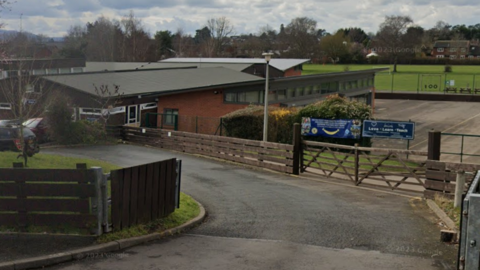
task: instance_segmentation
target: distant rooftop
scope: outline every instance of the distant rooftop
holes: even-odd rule
[[[440,41],[436,41],[434,45],[435,48],[457,48],[468,47],[469,45],[469,41],[467,40],[459,40],[455,41],[449,40],[444,40]]]
[[[266,63],[264,58],[168,58],[170,59],[161,60],[160,63],[185,63],[206,64],[210,64],[214,63],[219,64],[246,64],[250,65],[255,64],[264,64]],[[281,71],[285,71],[296,66],[306,63],[310,61],[310,59],[286,59],[272,58],[270,62],[271,66]]]

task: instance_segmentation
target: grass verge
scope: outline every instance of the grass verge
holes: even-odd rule
[[[114,232],[100,236],[97,240],[97,243],[104,243],[117,240],[134,237],[145,235],[156,232],[159,232],[179,226],[196,217],[200,213],[200,209],[198,204],[189,196],[181,192],[180,201],[180,208],[175,210],[175,212],[164,218],[158,219],[154,221],[144,224],[137,225],[127,229],[121,230],[123,231]]]
[[[450,217],[455,224],[458,229],[460,225],[461,211],[461,207],[454,207],[454,202],[441,196],[436,195],[434,199],[435,203],[446,213],[448,217]]]
[[[46,154],[39,153],[28,159],[28,168],[39,169],[75,169],[77,163],[86,163],[88,168],[97,166],[98,167],[102,167],[105,174],[111,171],[111,170],[120,169],[121,167],[112,164],[104,161],[81,158],[69,157]],[[0,152],[0,168],[12,168],[12,164],[15,162],[22,162],[24,159],[17,159],[19,152]]]

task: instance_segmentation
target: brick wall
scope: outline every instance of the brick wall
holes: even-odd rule
[[[301,70],[296,70],[293,68],[290,69],[285,71],[284,76],[285,77],[297,76],[301,76]]]
[[[224,115],[239,109],[245,108],[247,104],[229,104],[223,102],[223,89],[212,89],[203,91],[193,92],[163,96],[159,97],[158,106],[158,113],[163,113],[165,108],[172,109],[178,109],[179,115],[188,116],[213,117],[221,117]],[[214,93],[216,90],[217,94]]]

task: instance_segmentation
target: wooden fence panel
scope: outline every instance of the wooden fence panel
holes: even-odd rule
[[[467,191],[468,187],[473,180],[475,173],[480,169],[480,165],[476,164],[458,163],[454,163],[428,160],[426,165],[427,167],[426,176],[427,180],[426,183],[427,185],[424,194],[425,198],[433,199],[437,196],[453,199],[455,194],[457,172],[460,171],[466,172],[465,176],[466,180],[466,184],[463,188],[464,192]]]
[[[30,169],[17,168],[13,169],[0,169],[0,226],[14,226],[24,231],[27,226],[51,226],[68,225],[72,227],[83,229],[93,229],[97,223],[97,214],[92,212],[91,205],[91,200],[95,198],[96,194],[95,181],[95,174],[94,170],[81,169]]]
[[[234,138],[184,132],[148,129],[143,133],[141,128],[129,127],[124,127],[124,133],[126,140],[147,145],[179,151],[225,159],[236,162],[270,169],[282,172],[293,173],[294,147],[293,145],[282,144],[269,142],[257,141]]]
[[[120,230],[141,223],[146,223],[160,217],[164,217],[173,212],[175,208],[176,158],[164,161],[127,168],[111,172],[112,184],[112,222],[114,230]],[[121,199],[122,202],[116,201]]]

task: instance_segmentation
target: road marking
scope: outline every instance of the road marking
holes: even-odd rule
[[[441,131],[442,133],[457,127],[460,125],[461,125],[479,116],[480,116],[480,113],[467,119],[453,126],[442,131]],[[428,137],[427,139],[420,142],[412,146],[409,147],[412,148],[413,148],[428,141]]]

